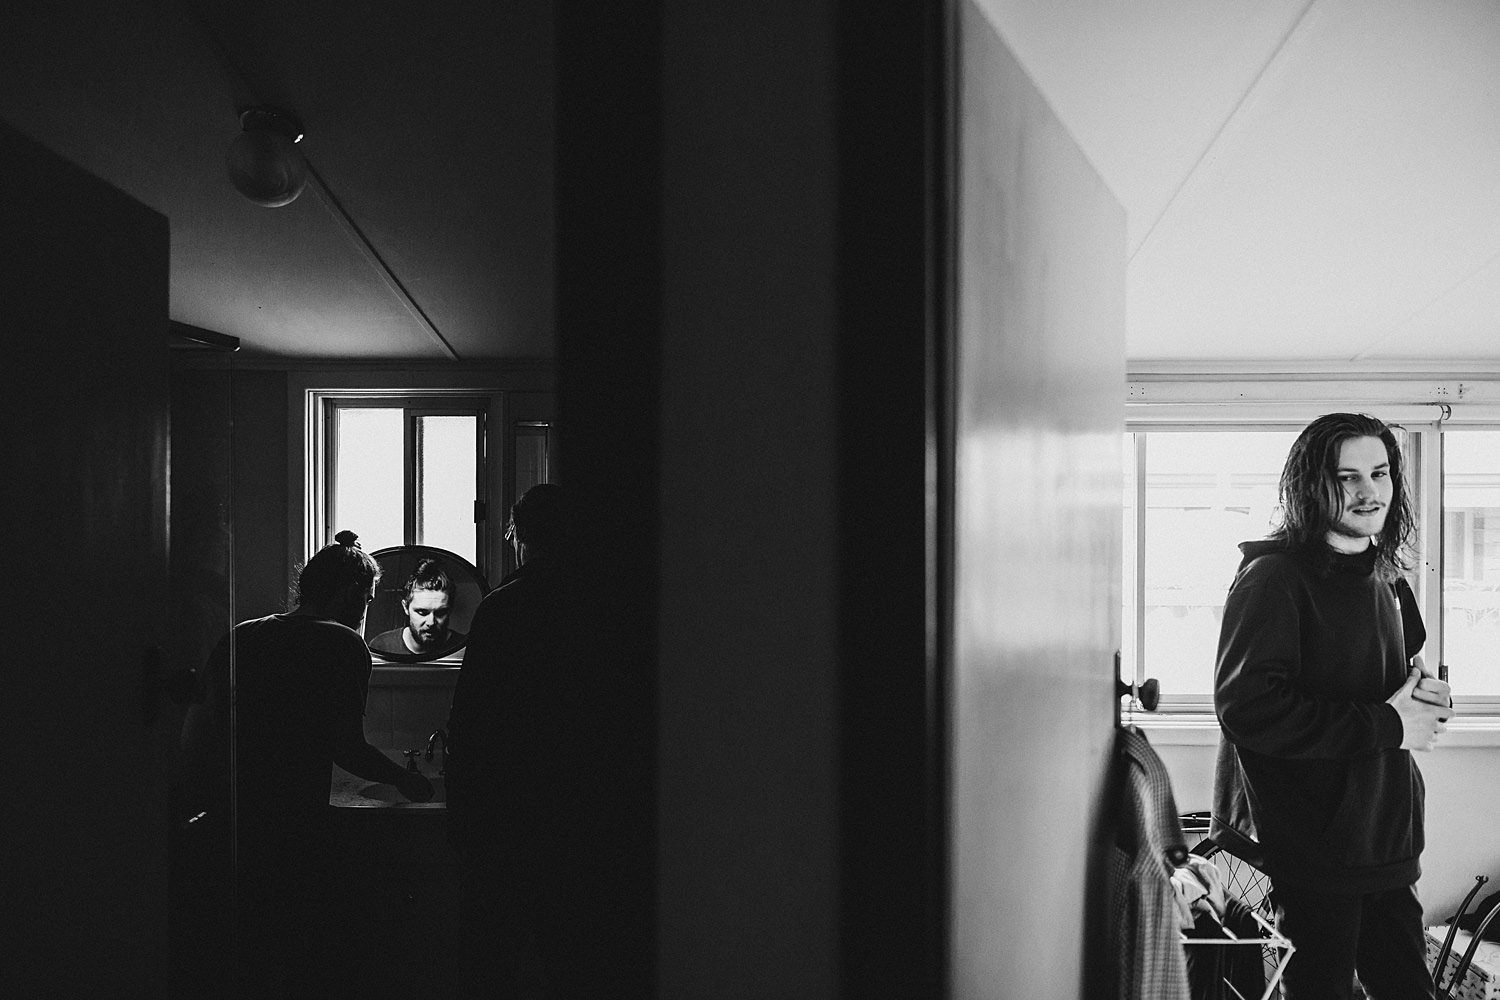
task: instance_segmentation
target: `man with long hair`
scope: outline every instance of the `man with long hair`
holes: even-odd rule
[[[1414,524],[1402,453],[1392,428],[1367,414],[1333,413],[1312,421],[1293,444],[1280,477],[1280,514],[1269,539],[1241,543],[1242,560],[1226,601],[1216,665],[1215,705],[1223,733],[1216,770],[1213,836],[1226,848],[1260,866],[1270,876],[1281,929],[1296,947],[1282,983],[1288,1000],[1349,999],[1355,975],[1373,1000],[1434,996],[1426,961],[1421,907],[1415,892],[1424,840],[1422,776],[1410,752],[1430,750],[1452,712],[1448,685],[1430,674],[1417,654],[1426,637],[1412,592],[1403,577]]]

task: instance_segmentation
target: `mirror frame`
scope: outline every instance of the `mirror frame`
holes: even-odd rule
[[[426,545],[406,545],[383,548],[370,553],[382,571],[361,632],[376,665],[383,663],[407,664],[430,663],[456,658],[464,648],[470,623],[479,603],[490,591],[485,577],[471,562],[448,550]],[[373,647],[372,640],[387,631],[405,626],[405,615],[401,608],[407,580],[425,557],[437,560],[453,586],[450,630],[461,638],[459,642],[452,639],[436,652],[398,654],[379,651]]]

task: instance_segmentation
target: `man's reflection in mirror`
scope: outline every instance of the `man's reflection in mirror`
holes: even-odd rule
[[[404,625],[381,633],[369,641],[370,649],[376,653],[394,656],[436,655],[464,644],[466,636],[449,628],[452,609],[453,585],[436,558],[423,558],[405,583],[401,605],[406,621]]]

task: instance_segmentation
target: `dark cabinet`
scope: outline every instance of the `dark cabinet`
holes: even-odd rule
[[[345,896],[344,926],[338,936],[345,944],[330,959],[352,995],[368,1000],[409,1000],[414,996],[437,995],[456,989],[458,980],[454,959],[458,928],[459,874],[457,860],[446,840],[447,819],[444,810],[334,809],[340,854],[338,877]]]

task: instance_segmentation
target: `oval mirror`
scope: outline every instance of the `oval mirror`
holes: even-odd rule
[[[429,662],[454,656],[464,647],[474,611],[489,589],[480,571],[461,556],[443,549],[419,544],[380,549],[371,553],[381,570],[374,599],[367,610],[363,635],[375,659],[399,663]]]

